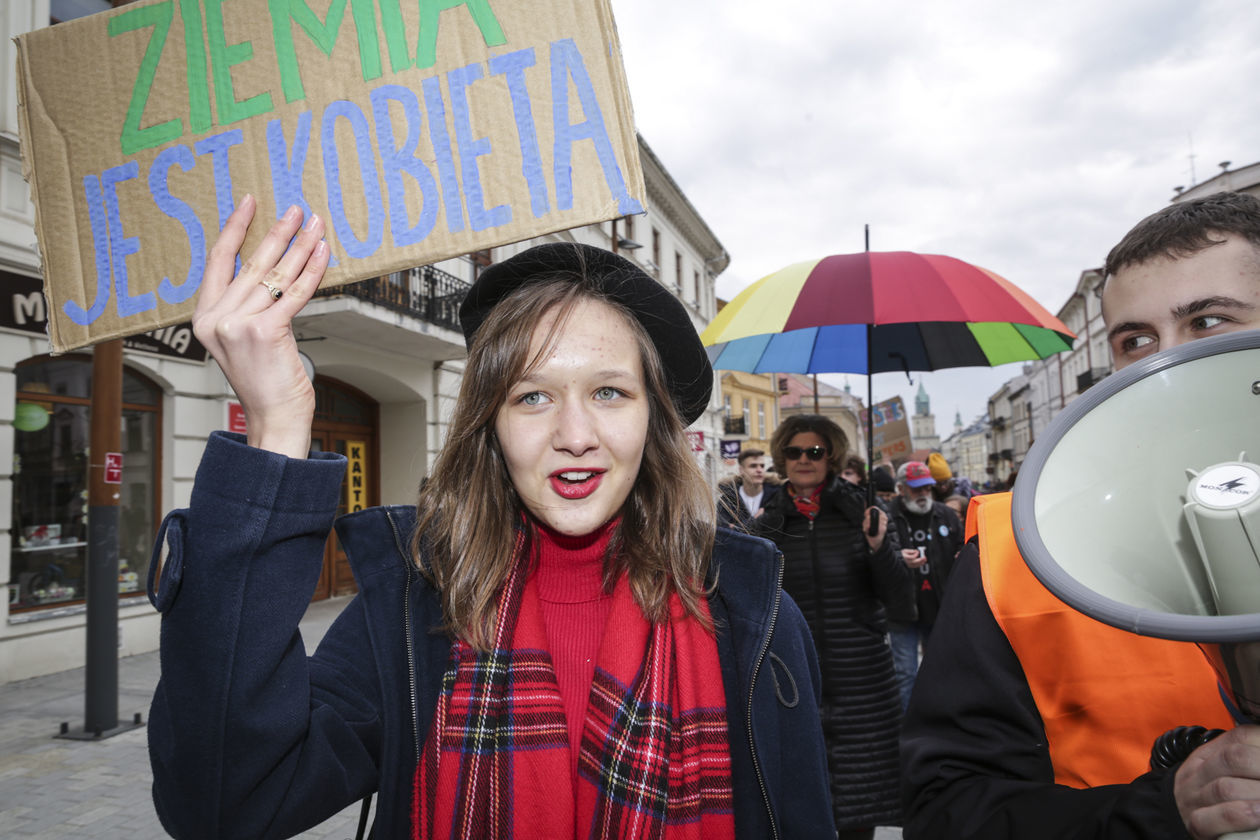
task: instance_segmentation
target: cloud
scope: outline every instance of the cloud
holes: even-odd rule
[[[1260,70],[1260,5],[1247,0],[1120,0],[1105,4],[1073,0],[1038,5],[972,0],[949,3],[789,0],[774,4],[708,0],[613,0],[639,128],[730,253],[732,264],[718,281],[719,294],[729,298],[750,282],[793,261],[863,249],[863,225],[870,223],[873,249],[949,253],[1005,275],[1054,312],[1068,299],[1082,271],[1100,264],[1107,251],[1134,222],[1168,203],[1176,185],[1209,179],[1228,158],[1238,167],[1260,158],[1260,119],[1254,106]],[[983,409],[993,372],[970,370],[929,375],[952,392],[933,394],[938,414],[952,421],[956,393],[965,421]]]

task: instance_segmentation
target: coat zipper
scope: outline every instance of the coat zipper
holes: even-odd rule
[[[395,544],[407,568],[404,590],[404,620],[405,644],[408,672],[413,739],[416,761],[419,762],[420,750],[420,741],[417,721],[418,707],[410,601],[410,592],[414,568],[402,546],[396,523],[390,513],[386,510],[386,516],[393,533]]]
[[[778,557],[778,577],[775,598],[768,628],[755,664],[749,688],[746,717],[749,743],[755,769],[765,805],[770,818],[771,835],[777,840],[779,836],[775,816],[757,752],[752,728],[753,693],[761,665],[765,658],[777,621],[782,594],[782,583],[784,574],[785,558],[780,551]]]
[[[828,651],[826,621],[823,611],[824,604],[822,572],[819,565],[820,561],[815,530],[815,518],[808,518],[808,539],[810,551],[811,567],[815,591],[814,621],[817,631],[817,646],[821,657],[823,652]]]

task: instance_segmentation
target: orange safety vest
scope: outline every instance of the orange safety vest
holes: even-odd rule
[[[1072,609],[1047,590],[1028,568],[1016,546],[1011,518],[1011,493],[973,497],[967,513],[967,539],[978,533],[983,586],[991,611],[1018,657],[1044,726],[1056,783],[1078,788],[1128,782],[1148,771],[1152,742],[1171,727],[1191,725],[1228,729],[1234,725],[1219,694],[1217,678],[1197,645],[1141,636],[1113,628]]]

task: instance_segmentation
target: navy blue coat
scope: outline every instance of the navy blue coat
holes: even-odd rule
[[[317,824],[372,792],[379,794],[373,838],[408,838],[411,788],[417,758],[435,706],[451,642],[441,631],[438,595],[410,562],[408,544],[415,521],[415,507],[372,508],[340,519],[336,527],[361,590],[334,623],[313,656],[308,658],[297,629],[320,573],[324,542],[333,522],[345,460],[329,452],[300,461],[247,447],[239,437],[216,432],[208,442],[188,507],[168,515],[154,553],[167,549],[165,565],[150,595],[162,614],[161,675],[150,713],[149,744],[156,807],[164,828],[177,838],[288,837]],[[719,529],[713,564],[717,587],[710,597],[727,703],[737,838],[834,837],[819,713],[820,677],[808,629],[798,609],[781,590],[782,557],[764,540]]]

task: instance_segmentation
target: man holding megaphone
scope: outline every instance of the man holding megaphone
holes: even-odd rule
[[[952,840],[1102,838],[1215,838],[1227,832],[1260,829],[1260,726],[1239,726],[1193,750],[1185,759],[1165,769],[1149,770],[1152,744],[1169,729],[1187,724],[1228,730],[1233,725],[1210,667],[1194,644],[1143,637],[1112,628],[1073,610],[1045,589],[1022,560],[1012,531],[1009,493],[973,499],[968,522],[969,542],[958,556],[906,717],[902,747],[908,840]],[[1260,328],[1260,200],[1237,192],[1172,205],[1138,223],[1106,257],[1103,316],[1116,369],[1194,339]],[[1141,427],[1131,429],[1134,457],[1159,457],[1158,441],[1141,442]],[[1099,564],[1108,562],[1105,547],[1093,546]]]

